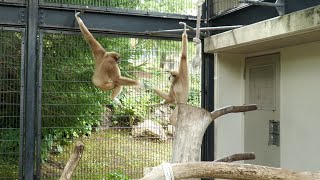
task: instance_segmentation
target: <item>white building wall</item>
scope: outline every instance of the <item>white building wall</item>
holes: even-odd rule
[[[281,167],[300,171],[307,170],[318,171],[320,168],[320,158],[319,154],[320,150],[320,84],[320,42],[316,42],[302,45],[287,47],[280,50],[280,112],[281,127],[280,134],[281,134],[280,157]],[[215,108],[220,108],[229,105],[239,105],[244,104],[244,82],[243,75],[245,55],[233,54],[220,54],[216,55],[215,78]],[[218,118],[215,122],[215,157],[220,158],[235,153],[244,152],[244,122],[243,113],[238,114],[231,114]]]
[[[215,80],[215,109],[231,105],[240,105],[244,104],[244,82],[243,78],[244,64],[244,55],[230,54],[231,55],[223,54],[216,55],[215,61]],[[231,114],[225,115],[216,119],[215,124],[215,158],[219,158],[244,151],[244,135],[243,131],[244,127],[243,120],[243,116],[242,112],[237,114]]]
[[[280,78],[281,84],[280,97],[281,114],[280,112],[281,126],[281,145],[280,149],[281,153],[281,167],[297,170],[320,170],[320,158],[319,154],[320,150],[320,70],[320,42],[284,48],[281,52],[281,62]]]

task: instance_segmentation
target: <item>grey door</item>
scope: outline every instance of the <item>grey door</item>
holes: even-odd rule
[[[270,136],[270,122],[279,121],[279,58],[279,54],[271,54],[262,56],[248,58],[246,59],[245,78],[245,98],[246,104],[258,104],[258,110],[253,112],[245,113],[244,144],[245,142],[244,148],[246,152],[255,152],[256,156],[255,160],[246,162],[249,163],[276,167],[280,167],[280,146],[272,144],[271,138],[278,138],[274,136]]]

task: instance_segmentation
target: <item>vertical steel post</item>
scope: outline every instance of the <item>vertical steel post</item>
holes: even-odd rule
[[[212,111],[214,110],[214,55],[212,54],[207,54],[203,53],[202,64],[202,98],[201,103],[202,101],[202,107],[211,112]],[[212,122],[212,124],[208,127],[206,132],[204,136],[202,152],[202,160],[205,161],[213,161],[214,159],[214,122]]]
[[[201,83],[202,81],[201,90],[201,106],[207,110],[209,111],[213,111],[214,109],[214,55],[212,54],[205,54],[204,51],[204,46],[202,46],[202,68]],[[214,159],[214,121],[207,129],[203,139],[202,149],[201,156],[202,161],[213,161]],[[206,7],[203,8],[203,15],[206,15],[207,20],[209,17],[210,19],[209,14],[205,14],[208,12],[208,7],[212,8],[212,1],[208,0],[206,2]],[[204,42],[202,39],[202,44],[204,44]],[[208,27],[211,24],[207,24]]]
[[[23,178],[24,170],[23,172],[24,162],[24,157],[25,137],[25,123],[24,119],[25,115],[25,104],[24,106],[25,98],[25,66],[26,52],[25,50],[26,46],[25,41],[26,43],[26,35],[25,28],[22,32],[21,52],[21,59],[20,82],[20,124],[19,128],[20,126],[19,151],[19,179],[21,179]]]
[[[29,180],[34,179],[34,174],[35,166],[34,168],[35,160],[35,130],[37,99],[36,91],[37,61],[37,39],[38,17],[38,0],[28,0],[28,4],[27,8],[28,12],[27,31],[27,47],[26,52],[27,56],[26,61],[26,79],[25,96],[26,94],[25,103],[25,148],[24,179]]]
[[[37,133],[37,138],[36,143],[37,141],[36,158],[36,179],[39,180],[40,180],[41,176],[41,136],[42,118],[41,114],[42,104],[42,75],[43,53],[43,39],[44,33],[43,35],[43,30],[40,30],[39,35],[39,46],[38,67],[38,78],[37,97],[37,106],[38,104],[37,111]]]

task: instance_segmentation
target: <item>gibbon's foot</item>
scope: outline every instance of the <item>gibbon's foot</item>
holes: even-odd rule
[[[144,85],[142,86],[141,87],[147,90],[152,90],[153,89],[153,85],[145,81],[141,83]]]
[[[146,105],[150,107],[161,106],[167,103],[165,103],[165,100],[164,100],[159,103],[155,104],[153,104]]]
[[[122,105],[121,101],[117,98],[114,98],[113,101],[113,103],[117,105],[122,106]]]
[[[145,83],[140,81],[138,81],[138,85],[137,86],[142,89],[143,89],[147,88],[145,87]]]
[[[202,41],[198,38],[193,38],[193,42],[197,43],[195,44],[200,44],[201,42]]]

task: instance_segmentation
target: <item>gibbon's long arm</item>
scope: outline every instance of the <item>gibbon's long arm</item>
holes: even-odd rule
[[[84,38],[89,45],[91,49],[96,60],[100,60],[104,55],[106,52],[106,51],[101,45],[93,36],[87,28],[80,17],[79,18],[80,12],[77,12],[75,15],[75,17],[79,25],[79,27],[82,33]]]
[[[143,84],[140,81],[131,79],[130,78],[122,77],[120,70],[117,64],[120,58],[119,54],[115,52],[107,52],[101,45],[93,36],[83,22],[79,16],[80,12],[79,12],[74,15],[79,25],[82,34],[84,38],[89,45],[92,51],[95,61],[95,67],[94,74],[92,77],[92,81],[95,86],[104,91],[112,90],[111,99],[116,100],[116,97],[120,94],[122,90],[122,86],[133,86],[138,85],[143,88]]]
[[[189,73],[188,71],[187,54],[188,37],[185,31],[182,35],[182,47],[180,59],[179,71],[180,77],[187,78],[188,78]]]
[[[158,89],[153,89],[156,94],[157,94],[165,100],[163,103],[159,103],[162,104],[174,103],[175,101],[175,100],[170,93],[168,94],[167,94],[163,92]]]

